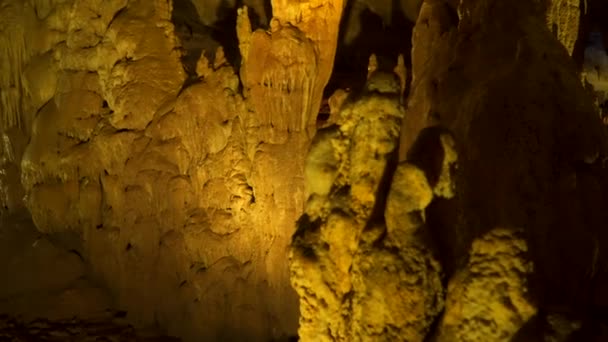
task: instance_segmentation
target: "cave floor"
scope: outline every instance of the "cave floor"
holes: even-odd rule
[[[87,275],[87,266],[78,253],[54,243],[38,231],[26,214],[1,218],[0,226],[0,341],[176,341],[176,339],[162,336],[156,331],[136,331],[125,319],[125,314],[114,307],[111,295],[104,289],[94,283]]]

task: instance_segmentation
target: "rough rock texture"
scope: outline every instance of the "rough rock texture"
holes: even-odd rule
[[[473,242],[467,266],[452,277],[448,286],[445,312],[439,325],[437,341],[511,341],[525,323],[536,313],[536,309],[530,301],[527,279],[534,269],[528,259],[526,241],[516,230],[499,228],[491,231]]]
[[[54,280],[68,279],[77,291],[65,291],[65,285],[21,278],[3,282],[11,299],[1,303],[12,313],[30,309],[18,284],[61,289],[59,301],[86,302],[93,308],[104,306],[96,286],[79,281],[87,264],[95,282],[108,288],[129,322],[141,327],[156,323],[169,333],[193,341],[267,340],[293,334],[297,330],[298,302],[292,285],[300,296],[300,339],[305,340],[504,341],[530,335],[546,341],[593,340],[606,326],[600,315],[608,306],[608,260],[606,256],[606,162],[608,155],[606,132],[570,56],[578,39],[580,4],[570,1],[433,0],[400,2],[407,17],[416,21],[410,58],[400,60],[396,73],[372,69],[361,94],[355,84],[327,99],[330,119],[311,141],[324,91],[331,74],[346,0],[272,1],[272,20],[266,1],[0,0],[0,119],[3,140],[0,152],[0,203],[8,211],[20,210],[22,196],[38,229],[68,244],[72,254],[41,244],[44,254],[34,256],[41,276],[56,264],[67,272]],[[370,9],[390,23],[397,3],[359,1],[360,10]],[[587,81],[601,86],[602,58],[584,68]],[[72,308],[53,312],[57,300],[42,297],[36,315],[65,314]],[[411,61],[411,81],[406,87],[405,61]],[[291,244],[294,223],[305,207]]]
[[[67,237],[87,262],[96,280],[110,289],[120,308],[128,313],[127,319],[138,327],[157,323],[169,333],[190,340],[266,340],[294,334],[297,328],[297,297],[290,285],[286,254],[294,224],[304,205],[303,158],[310,140],[303,128],[309,119],[314,121],[323,88],[331,72],[337,28],[342,6],[314,7],[313,12],[326,11],[327,31],[314,32],[315,24],[300,14],[310,15],[308,5],[294,12],[288,4],[274,4],[283,23],[294,22],[297,28],[286,25],[285,32],[298,31],[314,44],[311,58],[319,61],[308,93],[280,93],[285,103],[309,103],[290,124],[271,124],[259,118],[290,118],[290,112],[270,113],[256,105],[254,99],[240,94],[240,79],[221,48],[214,54],[202,53],[191,70],[186,64],[202,46],[190,46],[180,39],[188,20],[173,24],[172,2],[126,0],[104,1],[38,1],[24,2],[5,0],[0,17],[20,11],[10,31],[2,31],[2,39],[16,46],[34,26],[38,31],[23,53],[8,47],[2,60],[12,78],[2,84],[3,112],[5,134],[11,134],[10,127],[20,127],[28,148],[16,138],[3,145],[2,161],[11,183],[19,172],[26,196],[25,202],[39,231]],[[3,187],[4,205],[11,206],[19,191]],[[275,70],[304,75],[297,65],[278,65]],[[284,60],[258,60],[246,62],[254,69],[260,61],[268,69]],[[21,101],[31,106],[31,110],[22,109]],[[34,118],[30,128],[24,118],[29,117]],[[23,81],[19,89],[11,79]]]
[[[60,321],[51,321],[39,319],[31,322],[23,323],[7,317],[0,316],[0,337],[4,341],[10,342],[35,341],[76,341],[80,342],[109,341],[164,342],[177,342],[181,340],[166,336],[160,336],[152,334],[149,332],[141,332],[137,331],[123,322],[111,319],[91,321],[82,321],[75,319]]]
[[[603,202],[605,187],[604,159],[606,155],[606,134],[589,97],[578,78],[575,65],[564,48],[545,26],[545,7],[535,7],[533,3],[490,1],[463,1],[457,10],[442,1],[427,1],[423,4],[413,38],[412,65],[413,81],[401,135],[401,159],[407,159],[416,138],[425,127],[441,126],[453,133],[458,153],[458,167],[455,177],[456,196],[452,200],[439,202],[427,209],[428,221],[442,255],[441,260],[450,283],[457,288],[467,279],[455,278],[473,274],[472,266],[463,266],[477,239],[487,239],[487,233],[497,227],[522,227],[517,239],[525,239],[528,251],[524,257],[534,264],[534,271],[525,282],[530,294],[528,308],[495,307],[485,313],[487,322],[500,322],[504,315],[513,315],[512,326],[496,324],[507,331],[477,329],[476,340],[495,340],[498,333],[508,336],[523,327],[535,308],[549,313],[566,308],[567,313],[578,317],[604,305],[597,292],[603,284],[606,260],[602,251],[606,242],[603,228],[607,218],[599,203]],[[459,313],[459,322],[444,320],[442,324],[474,330],[475,321]],[[457,300],[464,313],[470,304],[467,299],[483,295],[483,291]],[[494,274],[509,284],[514,280],[507,274]],[[469,339],[451,335],[446,340],[458,341]],[[516,292],[524,293],[523,287],[517,285]],[[497,45],[496,37],[502,37]]]
[[[84,261],[76,250],[68,250],[55,237],[51,239],[38,231],[31,221],[20,214],[4,215],[0,220],[0,307],[0,341],[7,341],[143,341],[178,341],[179,339],[161,335],[153,325],[143,330],[135,330],[125,319],[125,313],[116,310],[111,295],[90,278]]]
[[[320,0],[297,2],[279,0],[272,1],[273,13],[269,32],[261,29],[253,31],[249,18],[247,7],[240,9],[237,24],[237,31],[242,59],[240,75],[244,88],[244,96],[250,100],[250,106],[259,115],[255,117],[257,125],[275,127],[280,130],[303,131],[310,126],[314,132],[318,110],[321,104],[324,89],[331,75],[337,44],[339,24],[343,7],[343,0]]]
[[[579,36],[580,19],[582,15],[582,12],[587,10],[586,5],[581,0],[551,0],[547,2],[546,18],[548,26],[552,32],[563,45],[571,56],[572,55]]]
[[[0,284],[0,315],[11,315],[27,322],[42,316],[50,320],[65,320],[77,316],[84,320],[97,319],[106,315],[107,311],[113,309],[113,301],[108,292],[98,286],[88,277],[85,263],[76,250],[69,251],[54,243],[39,232],[30,220],[11,215],[0,219],[0,276],[2,280]]]
[[[27,145],[27,137],[22,130],[16,127],[12,127],[7,129],[3,130],[2,143],[0,150],[0,182],[0,213],[12,213],[22,211],[24,207],[23,199],[24,191],[20,181],[21,177],[21,163],[22,156]]]
[[[306,162],[307,205],[293,240],[291,255],[292,281],[301,298],[300,336],[302,340],[353,341],[365,340],[454,341],[566,340],[595,334],[594,312],[605,307],[606,258],[602,251],[608,241],[603,228],[608,219],[602,207],[606,189],[604,162],[608,152],[606,133],[570,57],[577,36],[579,12],[558,2],[461,1],[458,5],[444,0],[426,0],[422,6],[412,39],[412,82],[400,132],[399,164],[391,163],[383,152],[356,154],[364,147],[374,149],[379,140],[373,134],[363,139],[350,132],[352,112],[360,112],[370,119],[399,102],[374,104],[376,111],[366,112],[366,96],[343,108],[335,126],[317,132]],[[396,136],[384,132],[393,122],[385,119],[383,128],[368,129],[385,137]],[[388,83],[372,77],[366,86],[381,89]],[[529,327],[537,334],[530,339]],[[376,93],[372,98],[385,99]]]
[[[350,341],[383,340],[422,341],[435,317],[443,307],[440,267],[433,255],[431,246],[426,245],[424,222],[420,212],[430,203],[433,193],[423,172],[412,165],[404,164],[398,167],[388,197],[386,223],[378,211],[386,200],[391,171],[394,166],[400,124],[403,116],[401,101],[401,84],[398,75],[381,71],[371,73],[363,93],[344,104],[335,125],[321,130],[315,136],[308,155],[305,171],[308,197],[305,213],[299,222],[290,253],[292,282],[299,294],[301,311],[299,337],[306,341]]]

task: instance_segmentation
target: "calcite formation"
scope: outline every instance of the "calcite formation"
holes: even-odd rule
[[[393,21],[395,17],[401,19],[403,17],[412,23],[415,23],[423,0],[401,0],[397,1],[391,0],[354,0],[349,3],[350,8],[348,15],[344,20],[346,21],[345,30],[342,43],[349,45],[353,43],[359,36],[367,23],[366,23],[362,16],[368,11],[380,17],[383,25],[388,27],[394,24],[403,24]]]
[[[600,287],[598,245],[606,241],[601,231],[606,218],[598,203],[588,208],[567,206],[574,196],[588,204],[600,199],[605,173],[599,163],[607,151],[605,131],[569,57],[576,37],[572,24],[578,13],[555,3],[548,9],[533,3],[508,3],[497,1],[461,1],[457,8],[447,1],[424,1],[413,33],[412,82],[400,131],[399,162],[384,162],[383,153],[358,154],[359,147],[377,145],[375,138],[344,134],[349,126],[360,127],[346,119],[351,114],[346,104],[335,126],[318,132],[308,156],[306,170],[309,199],[291,247],[292,281],[301,298],[300,338],[307,340],[507,341],[525,337],[530,325],[534,327],[537,339],[564,340],[583,327],[578,319],[591,305],[583,289]],[[387,82],[371,77],[365,88],[386,89]],[[557,22],[558,32],[547,27],[547,16]],[[364,97],[351,108],[364,112]],[[568,240],[573,228],[580,234],[576,240]],[[379,182],[378,170],[387,171],[388,176]],[[346,144],[350,153],[340,154]],[[578,214],[590,218],[580,222]],[[500,35],[500,44],[491,43]]]
[[[282,130],[303,131],[311,127],[314,133],[317,113],[322,101],[323,91],[330,77],[337,46],[339,24],[344,5],[342,0],[318,0],[299,2],[279,0],[272,1],[273,13],[269,32],[261,29],[253,31],[246,6],[240,10],[237,22],[237,31],[242,59],[240,74],[244,87],[244,93],[252,106],[261,117],[257,118],[258,125],[276,127]]]
[[[80,250],[96,280],[111,290],[120,308],[128,312],[128,321],[142,327],[157,323],[170,334],[189,340],[266,340],[295,334],[297,323],[297,296],[291,287],[285,255],[295,220],[304,206],[303,160],[292,157],[304,154],[310,140],[304,128],[316,119],[314,113],[331,70],[340,12],[329,12],[327,31],[319,35],[293,18],[285,19],[284,38],[302,37],[305,47],[288,53],[305,51],[300,67],[308,67],[310,60],[319,61],[313,71],[283,64],[283,60],[248,60],[249,69],[262,68],[314,78],[305,93],[278,88],[283,103],[309,103],[295,108],[261,107],[249,93],[241,94],[241,81],[222,48],[203,52],[193,66],[184,65],[201,46],[184,44],[175,30],[172,2],[162,1],[7,1],[1,13],[14,19],[0,35],[6,43],[3,57],[2,90],[3,131],[7,141],[2,146],[3,184],[21,178],[22,188],[2,187],[3,206],[13,208],[25,192],[25,203],[38,229],[43,233],[74,236],[82,245]],[[250,50],[266,48],[252,40]],[[36,39],[24,45],[30,34]],[[278,13],[282,4],[274,4]],[[180,22],[180,31],[188,27]]]
[[[426,243],[423,211],[433,198],[433,192],[423,172],[415,166],[407,164],[399,165],[391,183],[391,174],[395,164],[400,123],[403,117],[400,80],[396,74],[372,70],[361,97],[348,100],[343,106],[335,125],[318,131],[308,154],[305,171],[308,199],[305,212],[298,224],[291,251],[292,282],[299,294],[301,311],[299,335],[302,340],[335,341],[395,340],[410,341],[422,341],[435,317],[443,307],[443,291],[440,278],[441,268],[433,255],[433,247]],[[387,202],[385,215],[378,211]]]
[[[187,341],[265,341],[299,333],[301,341],[506,341],[534,335],[533,340],[591,340],[602,325],[599,313],[607,306],[606,211],[608,140],[593,100],[580,79],[592,85],[600,102],[605,91],[605,45],[587,51],[581,75],[573,58],[587,4],[576,1],[425,0],[381,1],[357,0],[262,1],[166,0],[0,0],[0,213],[27,208],[38,230],[67,244],[79,278],[85,266],[96,282],[108,288],[129,322],[139,327],[154,325]],[[325,93],[339,45],[346,48],[367,25],[358,16],[368,10],[380,17],[385,30],[396,24],[396,14],[415,23],[410,57],[400,58],[392,72],[371,57],[367,83]],[[329,106],[329,120],[317,121],[321,102]],[[409,36],[402,36],[394,47],[408,46]],[[18,290],[18,281],[5,283]]]
[[[462,1],[454,16],[454,8],[442,1],[424,1],[414,32],[412,56],[413,81],[401,132],[400,159],[407,160],[416,144],[416,138],[429,127],[441,126],[453,133],[458,153],[458,168],[454,175],[456,192],[454,198],[428,207],[427,216],[443,256],[442,261],[449,283],[445,315],[439,327],[440,337],[450,341],[472,341],[507,340],[525,326],[536,310],[553,313],[556,308],[566,308],[566,315],[579,316],[593,305],[584,290],[600,286],[596,267],[601,264],[594,250],[606,242],[601,227],[606,218],[599,207],[591,204],[605,185],[601,162],[606,153],[606,133],[589,97],[579,81],[575,66],[561,42],[546,27],[546,10],[531,3],[518,3]],[[505,274],[492,272],[491,280],[475,274],[477,265],[464,266],[467,259],[472,262],[476,253],[485,269],[501,268]],[[488,259],[477,249],[494,239],[514,250],[501,257],[498,245],[488,249]],[[476,304],[492,287],[491,283],[504,283],[508,287],[493,292],[485,301],[486,308]],[[505,306],[490,304],[502,296],[509,296],[510,305]],[[570,204],[574,197],[584,202],[585,208]],[[501,231],[505,227],[518,227],[512,233]],[[500,44],[491,43],[499,34],[502,38]],[[475,315],[483,316],[484,323],[478,323]],[[576,240],[571,239],[572,231],[578,231]],[[506,28],[518,27],[518,33]],[[510,264],[509,268],[499,265],[504,262]],[[584,222],[574,217],[588,217]],[[477,286],[486,290],[473,292]],[[515,277],[509,269],[518,270]],[[499,323],[508,317],[509,323]],[[530,272],[529,261],[535,270]]]
[[[257,124],[261,126],[270,126],[282,130],[302,131],[308,126],[311,119],[317,120],[314,114],[314,103],[310,102],[316,85],[316,76],[319,71],[318,59],[314,42],[307,38],[305,34],[295,27],[289,26],[282,27],[277,18],[272,20],[270,34],[260,29],[253,32],[240,32],[248,37],[241,39],[241,51],[244,57],[241,74],[247,94],[250,98],[256,112],[260,114]],[[241,24],[250,27],[246,6],[240,13]]]
[[[472,244],[467,266],[451,278],[448,286],[445,311],[438,327],[437,341],[511,341],[525,323],[536,314],[536,308],[532,302],[527,283],[529,277],[533,270],[533,266],[526,256],[527,250],[526,241],[516,229],[508,229],[498,228],[475,240]]]

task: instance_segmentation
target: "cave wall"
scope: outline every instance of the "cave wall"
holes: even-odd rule
[[[412,37],[412,80],[405,107],[387,101],[386,93],[374,91],[343,107],[332,134],[317,135],[305,165],[323,176],[307,177],[307,184],[323,179],[309,196],[290,250],[292,282],[301,299],[300,336],[303,340],[344,341],[384,340],[397,341],[560,341],[603,340],[606,323],[598,323],[605,307],[606,254],[605,213],[607,135],[592,97],[585,89],[571,54],[578,35],[579,2],[558,1],[518,2],[425,0],[422,5]],[[402,111],[397,129],[386,117],[374,131],[398,129],[398,134],[380,134],[385,140],[369,137],[360,145],[359,127],[387,113]],[[391,164],[388,152],[397,148],[398,160]],[[326,168],[318,167],[319,155],[325,155]],[[376,101],[373,112],[366,110],[369,101]],[[368,85],[378,82],[371,76]]]
[[[118,307],[128,312],[128,320],[140,326],[158,324],[170,334],[189,340],[266,340],[293,335],[297,330],[298,299],[289,282],[286,255],[295,222],[304,205],[303,159],[315,129],[316,111],[332,68],[342,4],[325,1],[295,5],[281,2],[273,4],[276,14],[270,31],[253,30],[247,8],[233,11],[235,26],[234,45],[241,51],[243,65],[230,65],[230,57],[211,34],[200,40],[208,46],[194,46],[183,39],[189,20],[175,18],[171,1],[2,1],[0,16],[12,19],[2,29],[2,113],[5,142],[2,149],[2,202],[9,211],[16,206],[27,207],[39,231],[58,236],[76,237],[80,242],[72,246],[87,260],[96,279],[113,291]],[[306,88],[296,91],[284,88],[284,78],[291,73],[307,79]],[[286,49],[280,43],[296,38],[295,49]],[[285,106],[267,106],[268,98],[282,100]],[[217,19],[211,13],[197,24],[205,25]],[[325,30],[317,33],[315,21],[323,19]],[[255,58],[248,51],[267,53],[267,57]],[[197,2],[195,7],[202,12],[211,11]],[[196,25],[195,34],[203,35],[207,32]],[[265,3],[253,2],[255,12]],[[194,67],[187,65],[195,55]],[[300,85],[301,79],[287,81]]]
[[[171,1],[111,0],[5,0],[0,2],[0,31],[0,99],[3,137],[0,182],[5,212],[27,207],[40,232],[73,235],[81,242],[77,247],[98,279],[112,290],[119,304],[138,325],[158,324],[172,334],[191,340],[266,340],[299,333],[302,340],[363,340],[376,339],[421,341],[428,337],[442,341],[507,340],[534,323],[533,331],[548,335],[555,320],[581,328],[589,312],[605,305],[606,264],[602,226],[608,219],[602,208],[606,184],[603,166],[607,146],[604,128],[571,58],[579,35],[580,3],[564,0],[522,2],[429,0],[400,2],[401,11],[416,24],[412,37],[410,95],[403,100],[405,74],[402,61],[398,70],[375,70],[372,62],[364,91],[332,103],[333,125],[315,133],[317,113],[332,70],[345,1],[270,1],[244,1],[250,7],[234,8],[237,2],[182,1],[179,16],[194,8],[198,18],[179,19]],[[219,49],[216,25],[223,20],[234,21],[234,36],[221,36],[234,44]],[[357,4],[387,18],[389,2]]]

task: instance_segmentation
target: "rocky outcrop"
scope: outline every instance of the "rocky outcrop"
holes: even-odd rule
[[[448,286],[445,311],[438,327],[436,341],[510,341],[536,313],[536,309],[530,298],[527,280],[533,270],[533,266],[526,255],[527,251],[526,242],[515,229],[499,229],[492,230],[491,232],[473,242],[467,266],[452,277]]]
[[[291,255],[292,281],[301,299],[300,337],[305,340],[505,341],[522,337],[531,325],[540,339],[564,340],[581,328],[580,319],[602,305],[594,290],[603,284],[606,260],[600,255],[607,238],[601,229],[608,218],[601,209],[606,176],[602,161],[608,151],[606,133],[569,55],[576,38],[557,1],[548,8],[531,2],[463,1],[457,6],[443,0],[428,0],[423,3],[413,35],[411,89],[399,134],[381,133],[385,137],[400,137],[398,162],[391,163],[384,153],[358,154],[359,148],[377,146],[377,137],[359,138],[346,132],[358,132],[358,124],[349,122],[351,110],[364,112],[366,96],[343,108],[336,126],[316,133],[306,164],[308,202],[293,239]],[[547,16],[558,23],[558,33],[547,27]],[[360,170],[367,182],[359,183],[352,170]],[[385,125],[367,132],[381,132],[394,122],[385,119]],[[386,110],[385,104],[376,103],[376,116]],[[380,170],[387,173],[385,179],[377,176]],[[350,154],[340,155],[346,144]],[[537,320],[546,322],[535,326]]]
[[[30,113],[16,107],[14,113],[3,109],[3,117],[7,119],[5,130],[20,123],[9,116],[35,118],[30,128],[21,120],[27,148],[11,137],[11,144],[3,146],[3,160],[17,165],[26,196],[25,202],[38,229],[43,233],[75,236],[80,243],[79,250],[97,281],[109,288],[129,321],[139,327],[157,323],[169,333],[190,340],[266,340],[294,334],[297,327],[297,297],[291,287],[285,253],[304,199],[303,157],[310,140],[304,129],[309,118],[314,121],[314,107],[331,72],[332,49],[308,56],[319,61],[309,92],[281,92],[284,103],[308,103],[295,117],[304,119],[294,126],[287,113],[267,112],[252,98],[241,94],[239,77],[221,47],[209,61],[209,52],[201,54],[193,70],[184,70],[183,50],[191,54],[196,49],[183,45],[174,29],[171,2],[161,1],[150,2],[119,0],[101,1],[11,3],[13,8],[28,14],[39,30],[39,43],[27,46],[27,57],[17,57],[16,77],[23,81],[22,93],[31,96],[23,101],[33,108]],[[337,34],[337,27],[316,36],[313,23],[298,28],[286,26],[285,32],[299,32],[315,47],[335,44],[325,33]],[[28,20],[15,20],[23,28],[12,33],[29,32]],[[297,66],[280,65],[287,73],[300,72]],[[22,95],[15,93],[6,103],[17,103]],[[284,59],[263,62],[269,69]],[[274,127],[259,118],[276,118]],[[330,14],[337,26],[340,11]],[[283,14],[285,23],[295,19]],[[249,49],[261,48],[253,42]]]
[[[253,31],[246,6],[240,10],[237,25],[237,31],[242,59],[240,75],[244,88],[244,94],[259,117],[255,117],[257,125],[275,127],[281,130],[303,131],[310,127],[314,133],[317,115],[321,104],[324,89],[330,78],[337,45],[339,24],[343,7],[343,1],[320,0],[303,2],[273,1],[273,18],[270,23],[270,31],[260,29]]]
[[[361,98],[347,100],[336,120],[336,124],[317,132],[308,155],[305,171],[308,197],[305,213],[298,223],[290,254],[293,285],[300,296],[301,313],[299,335],[302,340],[336,341],[387,340],[422,341],[434,319],[443,307],[440,267],[433,254],[432,246],[426,243],[423,211],[434,195],[422,171],[413,165],[403,164],[398,167],[389,190],[389,184],[394,166],[400,125],[403,115],[401,103],[401,82],[396,74],[376,71],[371,73]],[[381,213],[385,202],[387,213]]]
[[[488,340],[507,338],[526,325],[525,321],[538,309],[547,313],[564,306],[571,315],[580,315],[598,304],[585,292],[599,284],[598,268],[606,262],[595,251],[607,242],[601,228],[607,218],[595,201],[601,201],[605,174],[601,161],[607,153],[606,134],[590,98],[579,81],[575,65],[564,48],[545,26],[545,11],[530,4],[489,1],[480,2],[462,1],[457,13],[442,1],[425,1],[413,37],[413,81],[401,135],[401,158],[406,160],[416,138],[426,127],[441,126],[453,133],[458,149],[458,169],[454,177],[457,191],[454,199],[438,203],[427,211],[427,216],[442,254],[442,263],[450,282],[443,324],[458,326],[457,331],[476,331],[473,335],[443,335],[449,341]],[[506,293],[492,295],[496,300],[508,292],[512,305],[494,307],[481,316],[498,329],[477,329],[468,307],[482,309],[474,303],[482,294],[468,295],[477,285],[485,283],[486,292],[492,287],[483,274],[473,276],[476,265],[463,266],[488,239],[497,239],[504,234],[504,246],[520,246],[503,256],[514,255],[502,261],[498,246],[491,248],[492,259],[480,258],[479,264],[492,263],[483,269],[501,268],[505,274],[492,272],[493,282],[507,284]],[[528,262],[534,263],[534,273],[521,278]],[[519,227],[513,232],[496,233],[496,227]],[[511,327],[498,321],[498,317],[510,317]],[[514,279],[510,269],[521,269]],[[449,322],[457,316],[464,324]],[[458,291],[452,301],[450,291]],[[494,44],[500,35],[501,44]],[[512,266],[499,266],[505,262]]]
[[[604,290],[608,278],[604,228],[608,215],[602,207],[608,190],[604,166],[608,151],[606,133],[570,56],[577,38],[579,7],[570,1],[428,0],[401,1],[408,18],[417,20],[412,40],[410,85],[406,85],[405,58],[394,73],[375,69],[373,61],[364,89],[337,90],[328,101],[330,120],[312,139],[324,90],[332,71],[344,1],[272,1],[273,17],[266,26],[264,2],[252,0],[231,17],[236,20],[234,46],[221,48],[213,35],[235,1],[181,1],[178,14],[170,1],[115,0],[103,1],[0,0],[0,49],[0,104],[3,141],[0,157],[0,203],[8,210],[18,210],[22,195],[37,227],[43,233],[77,238],[76,252],[87,262],[95,279],[109,288],[131,323],[140,326],[158,323],[169,333],[190,340],[267,340],[293,334],[297,328],[299,296],[301,340],[493,341],[514,339],[531,327],[542,338],[559,340],[588,334],[596,325],[593,311],[608,305]],[[362,3],[387,19],[394,2]]]

